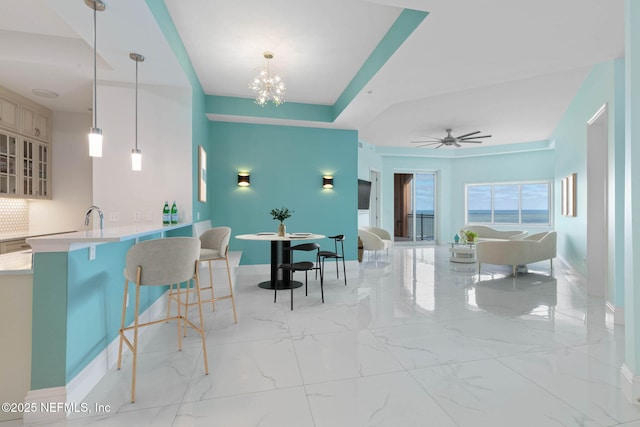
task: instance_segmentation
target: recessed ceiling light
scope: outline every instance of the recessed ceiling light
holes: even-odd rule
[[[59,97],[59,94],[53,91],[45,89],[33,89],[32,92],[34,95],[45,98],[55,98]]]

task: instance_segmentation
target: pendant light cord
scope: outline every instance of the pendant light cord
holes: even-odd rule
[[[94,55],[93,59],[94,73],[94,91],[93,95],[94,105],[93,111],[94,115],[94,123],[93,127],[97,129],[97,59],[96,61],[97,53],[97,18],[96,20],[97,12],[97,6],[98,5],[94,4],[94,28],[93,35]]]
[[[136,74],[135,95],[135,147],[137,153],[138,147],[138,66],[139,62],[140,61],[136,60]]]

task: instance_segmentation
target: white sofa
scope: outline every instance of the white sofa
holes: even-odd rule
[[[511,265],[513,277],[517,275],[517,266],[549,259],[551,263],[551,269],[553,269],[553,258],[556,257],[556,247],[557,235],[555,231],[536,233],[521,240],[501,240],[479,241],[476,245],[476,253],[478,264],[478,272],[480,272],[482,263],[501,265]]]
[[[383,229],[374,227],[362,226],[358,230],[358,236],[363,243],[363,249],[367,251],[373,251],[377,253],[378,250],[387,250],[387,256],[388,254],[388,249],[393,246],[393,242],[390,233]]]
[[[467,231],[471,231],[475,232],[478,236],[476,241],[491,240],[518,240],[524,238],[527,234],[527,232],[518,230],[510,231],[505,231],[497,230],[487,226],[477,225],[470,225],[462,228],[462,230]]]

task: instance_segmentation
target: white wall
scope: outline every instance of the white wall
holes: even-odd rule
[[[88,155],[88,145],[87,136],[91,126],[91,113],[78,113],[58,112],[54,111],[53,115],[51,175],[52,179],[52,200],[34,200],[30,201],[29,228],[31,233],[47,233],[78,230],[83,227],[84,214],[92,202],[92,170],[91,161]]]
[[[103,130],[103,157],[93,159],[93,202],[103,210],[105,217],[105,227],[134,223],[134,213],[139,212],[142,222],[161,223],[164,200],[177,202],[181,221],[191,221],[192,199],[192,160],[191,137],[192,133],[191,94],[187,89],[139,85],[138,96],[138,146],[142,151],[142,172],[131,171],[130,153],[135,144],[135,86],[103,83],[98,86],[98,126]],[[118,222],[113,221],[114,215],[120,217]]]

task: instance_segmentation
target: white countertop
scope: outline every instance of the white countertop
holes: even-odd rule
[[[20,240],[32,237],[38,237],[46,235],[61,233],[68,233],[72,231],[48,232],[33,232],[30,230],[25,230],[23,231],[14,232],[6,233],[0,233],[0,242],[3,242],[15,240]]]
[[[97,244],[130,240],[148,235],[186,227],[193,225],[190,223],[182,223],[173,225],[151,224],[138,224],[90,230],[28,238],[27,243],[31,246],[34,253],[39,252],[65,252],[88,247],[93,244]]]
[[[0,275],[23,274],[32,274],[32,253],[30,249],[26,251],[14,252],[0,255]]]

